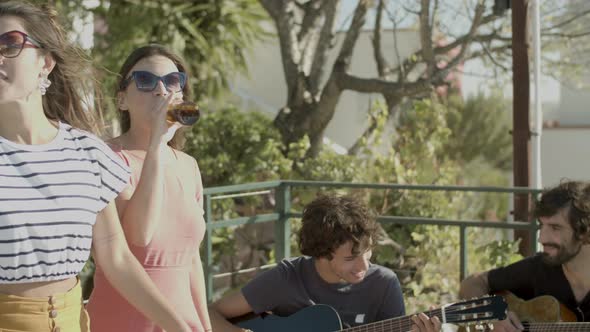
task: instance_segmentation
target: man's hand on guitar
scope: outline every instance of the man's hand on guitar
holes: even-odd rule
[[[439,319],[435,316],[430,319],[425,313],[419,313],[419,314],[412,316],[411,319],[413,323],[411,332],[437,332],[441,330],[442,325]]]
[[[493,331],[496,332],[512,332],[523,331],[524,327],[515,313],[511,311],[509,311],[507,316],[509,316],[504,320],[496,323],[495,322]]]

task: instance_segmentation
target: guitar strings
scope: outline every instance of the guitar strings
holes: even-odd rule
[[[590,323],[578,322],[533,322],[531,323],[523,323],[525,331],[536,332],[549,332],[547,331],[556,332],[571,332],[590,331]]]
[[[339,331],[342,332],[357,332],[368,331],[381,332],[392,331],[392,328],[397,328],[401,332],[411,331],[411,327],[415,323],[407,316],[394,318],[359,326],[349,328]],[[462,312],[466,309],[457,307],[447,307],[445,311],[448,322],[456,322],[459,318],[464,317],[469,318],[469,314],[456,314],[456,312]],[[435,309],[435,310],[424,312],[427,316],[432,317],[437,316],[442,323],[442,309]],[[480,319],[483,320],[490,320],[489,319]]]
[[[350,332],[359,332],[366,331],[381,332],[392,331],[393,328],[397,328],[397,331],[403,332],[410,331],[413,324],[413,321],[408,317],[399,317],[401,318],[396,318],[354,327],[343,330],[341,332],[345,331]],[[525,331],[534,332],[576,332],[589,331],[590,323],[559,322],[557,323],[524,323]],[[442,311],[440,309],[424,313],[433,314],[440,318]],[[447,315],[450,321],[456,321],[455,319],[464,315],[450,314],[452,315]],[[456,310],[449,310],[452,311],[462,311],[462,309],[458,309]],[[431,314],[429,317],[433,317]]]

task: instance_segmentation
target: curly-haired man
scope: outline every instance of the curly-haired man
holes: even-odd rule
[[[338,313],[344,326],[356,326],[405,315],[405,309],[400,284],[395,273],[384,267],[370,263],[371,249],[376,240],[377,224],[374,216],[366,206],[353,197],[319,196],[304,208],[301,229],[299,235],[299,246],[304,256],[283,260],[275,267],[259,275],[243,287],[241,291],[222,298],[211,306],[210,313],[214,331],[245,331],[230,324],[227,319],[253,312],[257,314],[270,311],[281,316],[288,316],[306,307],[316,304],[326,304],[332,306]],[[428,332],[440,330],[441,322],[435,317],[429,319],[424,313],[412,317],[414,331]]]

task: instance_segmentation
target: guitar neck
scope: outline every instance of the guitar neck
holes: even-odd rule
[[[341,330],[341,332],[405,332],[410,331],[413,323],[411,316],[405,316],[388,319],[364,325],[357,326]],[[442,309],[436,309],[434,310],[424,312],[428,317],[432,317],[437,316],[442,323]]]
[[[523,331],[536,332],[548,331],[555,332],[575,332],[590,331],[590,322],[551,322],[547,323],[535,322],[529,323],[523,323],[525,330]]]

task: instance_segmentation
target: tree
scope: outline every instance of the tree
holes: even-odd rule
[[[268,18],[255,0],[194,0],[144,1],[127,0],[102,2],[99,7],[92,9],[95,15],[95,43],[93,54],[97,62],[111,72],[117,72],[123,61],[134,48],[150,43],[166,44],[185,59],[194,78],[192,82],[193,90],[200,101],[217,95],[228,86],[229,78],[236,72],[246,70],[245,53],[254,41],[267,36],[260,24]],[[115,75],[107,75],[107,86],[112,88],[111,84],[116,80]]]
[[[205,188],[209,187],[261,181],[276,180],[282,178],[289,178],[292,161],[282,155],[280,136],[268,118],[264,114],[257,112],[243,112],[234,107],[224,107],[216,112],[208,114],[187,133],[187,139],[184,151],[193,156],[198,160],[203,178],[203,184]]]
[[[244,113],[230,106],[205,115],[201,122],[192,127],[188,138],[186,152],[197,158],[207,187],[283,178],[332,181],[378,183],[430,183],[436,185],[454,185],[466,177],[463,159],[448,158],[455,155],[444,151],[457,147],[449,119],[458,124],[464,123],[460,115],[473,119],[480,119],[467,112],[457,112],[455,105],[428,100],[414,102],[401,112],[396,127],[396,138],[388,150],[378,150],[379,142],[368,142],[359,149],[363,157],[337,154],[329,149],[322,149],[316,158],[301,158],[310,144],[307,138],[291,144],[289,157],[282,154],[283,147],[278,131],[264,114],[254,111]],[[459,280],[458,232],[456,227],[397,225],[383,223],[383,235],[375,249],[374,261],[393,269],[400,278],[408,307],[411,312],[426,310],[425,303],[447,303],[454,300]],[[485,220],[487,210],[497,211],[500,218],[505,218],[507,211],[505,195],[480,195],[460,192],[318,188],[322,193],[353,194],[363,198],[378,214],[453,219],[468,219]],[[273,223],[256,223],[214,230],[212,239],[215,271],[221,273],[264,265],[274,261]],[[498,231],[475,229],[469,232],[469,266],[473,272],[514,260],[517,246],[513,242],[494,241]],[[273,195],[263,194],[258,196],[212,200],[212,214],[215,220],[248,216],[273,212],[274,204]],[[317,195],[316,189],[298,188],[291,191],[291,211],[299,211]],[[253,272],[216,281],[217,296],[228,288],[238,287],[254,276]],[[383,130],[387,116],[386,107],[381,101],[376,101],[371,111],[379,131]],[[292,256],[299,253],[295,238],[300,220],[292,219]],[[469,177],[479,181],[482,177],[481,167],[477,167]],[[471,109],[477,110],[483,107],[477,103],[485,103],[474,97]],[[477,146],[487,149],[486,142],[477,142]],[[487,169],[485,181],[499,180],[490,178]],[[496,182],[487,182],[492,186],[500,184]]]
[[[504,172],[512,172],[512,138],[510,134],[512,126],[512,120],[510,112],[510,101],[496,93],[486,96],[481,93],[475,96],[470,96],[464,101],[458,96],[453,96],[445,102],[450,109],[447,115],[447,124],[452,133],[451,138],[443,151],[445,157],[456,161],[465,166],[481,158],[487,164]]]
[[[511,39],[509,20],[493,13],[493,0],[476,0],[464,2],[466,8],[459,8],[460,4],[455,1],[435,0],[423,0],[410,3],[405,1],[359,0],[333,65],[328,62],[328,53],[334,44],[336,18],[341,0],[259,0],[274,22],[278,36],[287,88],[287,99],[276,117],[274,122],[287,146],[307,135],[310,141],[309,156],[316,156],[320,150],[324,131],[334,115],[338,101],[343,91],[350,90],[362,93],[377,93],[382,95],[387,104],[389,117],[393,117],[399,107],[406,99],[427,95],[435,88],[447,85],[446,77],[466,61],[477,58],[487,59],[500,69],[509,70]],[[554,50],[559,41],[585,37],[590,29],[586,26],[574,25],[589,14],[589,10],[572,12],[564,9],[567,2],[558,1],[549,6],[544,31],[547,41],[547,47]],[[405,58],[397,55],[397,63],[389,64],[381,46],[382,21],[386,14],[393,23],[394,28],[402,24],[415,27],[419,34],[420,48]],[[373,46],[375,64],[378,73],[377,77],[365,78],[350,74],[349,69],[354,48],[370,11],[375,11]],[[374,132],[375,126],[372,122],[359,140],[369,138]],[[355,143],[353,153],[359,152]],[[577,1],[583,7],[584,3]]]
[[[115,90],[116,74],[125,59],[133,49],[151,43],[157,43],[165,45],[184,58],[192,75],[191,84],[195,97],[201,105],[211,98],[219,96],[228,86],[231,78],[235,73],[247,71],[245,60],[245,55],[255,40],[260,40],[270,35],[263,29],[262,23],[269,19],[256,0],[172,0],[164,1],[150,0],[146,1],[128,0],[114,1],[102,0],[98,3],[81,0],[32,0],[36,5],[49,4],[55,7],[65,28],[74,39],[78,40],[78,32],[74,27],[83,19],[89,19],[94,25],[94,45],[90,51],[95,65],[103,70],[96,74],[106,96],[112,96]],[[110,117],[114,116],[114,108],[111,97],[103,100],[110,111]]]

